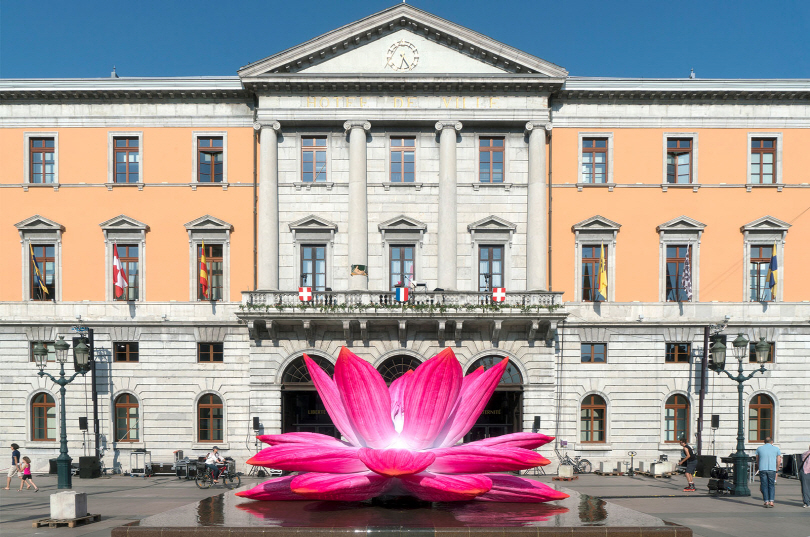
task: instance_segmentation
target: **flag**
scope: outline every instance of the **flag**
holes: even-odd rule
[[[199,271],[199,283],[202,289],[203,298],[208,299],[209,297],[209,281],[207,268],[206,264],[205,253],[205,246],[203,241],[202,244],[202,248],[200,260]]]
[[[683,267],[681,286],[687,298],[687,302],[692,300],[692,288],[691,265],[691,245],[687,249],[686,256],[684,260],[684,269]],[[678,297],[678,301],[680,301],[680,297]]]
[[[409,291],[408,287],[396,287],[395,292],[395,297],[398,302],[407,302],[409,295]]]
[[[312,287],[299,287],[298,289],[299,301],[303,302],[307,302],[312,301]]]
[[[601,296],[601,300],[607,300],[607,290],[608,284],[606,270],[606,265],[604,247],[603,245],[600,245],[600,259],[599,263],[598,286],[598,292]]]
[[[119,298],[123,295],[125,287],[128,287],[128,283],[125,272],[123,269],[117,250],[117,245],[113,244],[113,280],[115,297]]]
[[[351,276],[368,276],[367,271],[367,266],[365,265],[351,265]]]
[[[43,295],[50,295],[45,284],[38,266],[38,263],[34,254],[33,247],[29,242],[30,252],[34,270],[34,281],[33,283],[34,287],[39,287]]]
[[[769,264],[769,268],[767,276],[767,285],[771,292],[771,299],[776,301],[776,297],[778,285],[778,275],[777,252],[776,244],[774,244],[773,249],[772,256]]]
[[[492,289],[492,298],[494,302],[504,302],[506,297],[506,292],[505,288],[501,287],[497,287]]]

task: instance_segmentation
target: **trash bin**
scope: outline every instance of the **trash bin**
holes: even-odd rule
[[[57,473],[57,459],[53,458],[55,459],[49,459],[49,474],[52,475],[56,475]]]

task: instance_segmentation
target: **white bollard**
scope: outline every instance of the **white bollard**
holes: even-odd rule
[[[70,520],[88,515],[87,504],[87,494],[73,491],[66,491],[64,492],[55,493],[50,496],[50,518],[56,520]]]

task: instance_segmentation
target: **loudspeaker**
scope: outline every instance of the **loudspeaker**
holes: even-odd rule
[[[714,413],[711,417],[711,428],[714,429],[718,429],[719,427],[719,415],[714,415]]]
[[[259,417],[255,416],[251,419],[253,419],[253,428],[254,432],[258,432],[260,428],[260,424]]]
[[[101,465],[98,457],[93,456],[79,457],[79,478],[97,478],[101,476]]]
[[[540,428],[541,420],[540,416],[534,416],[534,420],[532,430],[533,433],[538,433]]]
[[[79,426],[80,430],[86,431],[88,428],[88,424],[87,417],[79,417]]]

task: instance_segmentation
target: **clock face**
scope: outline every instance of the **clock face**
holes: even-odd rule
[[[388,50],[386,60],[388,67],[395,71],[412,71],[418,63],[419,59],[419,54],[417,49],[412,43],[402,40],[393,44]]]

